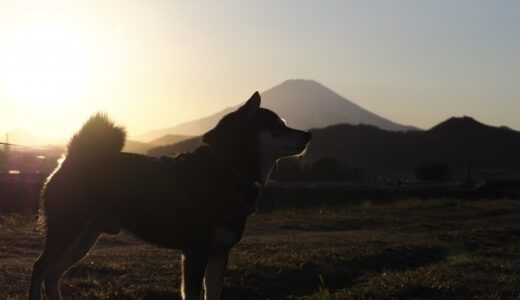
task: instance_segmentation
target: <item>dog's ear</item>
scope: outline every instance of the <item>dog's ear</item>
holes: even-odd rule
[[[245,114],[248,119],[252,118],[256,113],[260,107],[261,102],[261,98],[259,93],[257,90],[251,97],[243,106],[238,109],[238,111],[244,114]]]
[[[209,145],[215,145],[219,143],[227,142],[237,133],[237,127],[244,123],[239,123],[246,119],[251,119],[255,115],[258,110],[260,106],[261,98],[259,93],[255,92],[248,101],[234,112],[227,115],[222,118],[217,125],[217,126],[203,135],[202,140],[205,143]]]

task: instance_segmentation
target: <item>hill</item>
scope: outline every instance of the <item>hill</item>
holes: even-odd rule
[[[502,128],[485,125],[469,117],[451,118],[426,131],[404,132],[391,132],[368,126],[337,125],[313,131],[313,140],[306,154],[306,160],[316,160],[327,157],[334,157],[344,162],[349,166],[379,172],[388,172],[412,170],[423,163],[430,162],[444,162],[455,168],[465,168],[469,164],[477,168],[492,168],[520,170],[520,132]]]
[[[383,130],[374,126],[342,124],[313,130],[313,139],[304,157],[305,161],[315,161],[325,158],[334,158],[343,162],[349,167],[380,173],[410,171],[425,163],[434,162],[444,162],[455,168],[465,168],[470,164],[475,168],[490,168],[516,170],[520,170],[520,133],[509,128],[488,126],[468,117],[451,118],[426,131],[415,131],[399,132]],[[192,151],[200,142],[200,138],[194,138],[191,143],[183,143],[155,148],[148,152],[153,155],[164,155],[181,152]]]
[[[200,144],[201,146],[202,141],[200,136],[196,136],[179,142],[174,144],[160,146],[149,149],[147,152],[148,155],[157,156],[167,156],[187,152],[191,152],[196,149]]]
[[[146,154],[149,149],[153,147],[154,147],[154,145],[147,143],[142,142],[133,140],[127,140],[125,143],[123,150],[125,152],[135,153],[142,154]]]
[[[413,127],[398,124],[368,111],[339,95],[316,81],[299,79],[286,81],[262,93],[262,106],[278,113],[291,126],[303,129],[320,128],[332,125],[345,123],[352,124],[366,124],[393,131],[403,131],[417,129]],[[151,140],[167,134],[200,135],[214,127],[223,116],[236,109],[238,105],[200,119],[180,124],[170,128],[160,129],[133,137],[143,141]]]
[[[7,135],[9,138],[9,143],[23,146],[17,149],[23,151],[27,145],[28,149],[33,149],[32,147],[36,147],[35,149],[39,149],[39,146],[48,146],[53,145],[59,147],[67,144],[67,140],[51,139],[37,136],[27,131],[21,130],[13,130],[6,134],[2,135],[3,139],[0,139],[0,142],[4,142]],[[146,154],[149,149],[154,147],[177,143],[184,140],[191,138],[190,136],[176,135],[166,135],[147,143],[135,140],[127,140],[123,149],[123,151],[133,153]]]
[[[165,145],[174,144],[190,138],[192,138],[192,136],[182,135],[166,134],[166,135],[160,137],[152,140],[148,142],[150,144],[156,146],[161,146]]]
[[[61,140],[37,136],[27,131],[17,129],[19,130],[13,130],[4,134],[0,135],[0,141],[5,143],[7,135],[9,139],[9,143],[22,145],[27,146],[36,146],[53,145],[57,145],[66,144],[65,140]]]

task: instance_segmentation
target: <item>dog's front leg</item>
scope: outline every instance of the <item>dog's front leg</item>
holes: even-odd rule
[[[185,300],[198,300],[202,299],[202,292],[203,280],[205,271],[207,264],[207,255],[197,252],[185,251],[182,256],[182,268],[183,272],[182,283],[182,298]]]
[[[229,254],[229,250],[221,250],[211,254],[209,258],[204,280],[205,290],[205,300],[215,300],[220,299],[222,288],[224,274],[226,270],[228,259]]]

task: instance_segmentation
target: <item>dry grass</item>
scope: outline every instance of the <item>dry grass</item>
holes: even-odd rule
[[[279,211],[256,215],[251,218],[243,241],[233,250],[225,283],[224,298],[229,299],[413,299],[417,298],[434,299],[458,298],[463,299],[504,299],[519,298],[520,292],[520,202],[508,200],[486,201],[439,200],[424,201],[416,200],[401,201],[385,205],[365,205]],[[66,274],[62,286],[64,297],[70,299],[166,299],[178,298],[179,274],[179,253],[145,244],[129,235],[104,236],[85,259]],[[0,219],[0,299],[18,299],[24,297],[33,261],[39,253],[41,241],[32,218],[12,216]]]

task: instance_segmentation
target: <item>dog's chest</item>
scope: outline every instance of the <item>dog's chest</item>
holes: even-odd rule
[[[215,247],[222,248],[230,248],[240,241],[241,237],[242,234],[233,230],[229,228],[223,227],[218,227],[214,229],[213,234],[213,244]]]
[[[236,210],[231,210],[224,214],[218,225],[214,228],[212,237],[213,245],[217,247],[230,248],[240,241],[241,239],[244,228],[247,215],[243,213],[240,208],[238,215]],[[244,196],[239,193],[233,193],[229,195],[233,198],[232,202],[236,205],[239,203],[245,201],[241,198]]]

